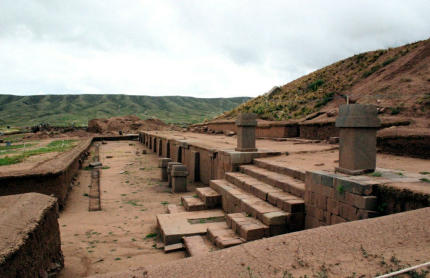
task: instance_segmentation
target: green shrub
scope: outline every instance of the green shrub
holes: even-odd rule
[[[320,79],[319,79],[315,81],[309,84],[308,83],[307,89],[312,91],[316,91],[318,88],[324,84],[324,80]]]

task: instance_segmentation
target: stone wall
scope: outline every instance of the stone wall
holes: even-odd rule
[[[138,140],[148,148],[155,140],[161,142],[163,150],[161,154],[157,152],[160,157],[166,157],[171,158],[173,162],[178,162],[179,156],[181,156],[181,162],[186,165],[189,173],[188,178],[188,182],[201,182],[204,184],[208,185],[211,179],[220,179],[224,178],[226,172],[237,170],[237,166],[241,164],[247,164],[251,163],[253,158],[263,157],[280,154],[276,152],[252,152],[246,153],[240,152],[236,152],[232,150],[219,150],[211,149],[200,146],[197,144],[190,144],[182,140],[176,140],[153,134],[146,132],[140,132]],[[167,152],[167,145],[169,145],[169,156]]]
[[[55,198],[40,194],[34,193],[27,193],[25,194],[15,195],[0,197],[0,209],[1,213],[0,222],[0,265],[0,277],[47,277],[57,272],[62,268],[64,263],[61,249],[60,234],[58,222],[58,206]]]
[[[69,152],[61,154],[58,158],[43,164],[36,169],[32,169],[25,172],[13,173],[0,177],[0,196],[25,193],[34,192],[55,196],[58,200],[60,208],[64,206],[70,187],[73,178],[77,173],[83,160],[87,156],[87,152],[93,139],[91,138],[81,142],[79,145]]]
[[[316,227],[369,218],[374,217],[378,215],[377,208],[377,198],[374,194],[373,189],[373,184],[368,181],[362,181],[342,175],[328,173],[320,171],[318,172],[306,172],[306,176],[305,180],[306,184],[305,199],[306,217],[305,226],[307,229]]]

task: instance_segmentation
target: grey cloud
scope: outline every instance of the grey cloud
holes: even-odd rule
[[[259,95],[275,85],[281,85],[311,71],[360,52],[381,48],[391,47],[428,38],[430,27],[430,2],[418,0],[404,1],[357,1],[324,1],[238,0],[232,1],[164,0],[75,0],[71,1],[55,0],[1,0],[0,5],[0,93],[25,93],[46,92],[55,93],[88,92],[111,93],[132,91],[160,95],[172,93],[199,96]]]

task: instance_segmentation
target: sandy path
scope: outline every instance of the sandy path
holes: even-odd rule
[[[65,209],[61,212],[59,220],[61,232],[62,249],[65,257],[65,267],[58,277],[83,277],[93,274],[124,270],[133,267],[158,264],[168,261],[175,260],[185,257],[184,251],[167,254],[155,247],[156,240],[148,235],[155,232],[157,214],[166,212],[165,203],[179,203],[180,199],[179,194],[171,194],[166,185],[159,181],[158,157],[153,154],[140,155],[144,146],[133,141],[120,141],[110,142],[100,147],[100,155],[103,165],[111,168],[101,170],[101,179],[100,186],[102,211],[96,212],[88,212],[88,197],[90,178],[90,171],[81,170],[78,179],[80,184],[74,187],[70,193]]]

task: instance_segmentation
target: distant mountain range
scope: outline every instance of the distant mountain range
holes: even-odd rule
[[[115,116],[135,115],[143,119],[152,118],[157,118],[168,123],[195,123],[210,119],[224,112],[232,109],[250,99],[249,97],[221,98],[200,98],[176,96],[167,96],[155,97],[151,96],[117,95],[108,94],[96,95],[83,94],[81,95],[42,95],[28,96],[0,95],[0,126],[8,125],[13,126],[30,126],[42,123],[61,126],[74,124],[78,126],[86,126],[89,119],[97,118],[107,118]]]

